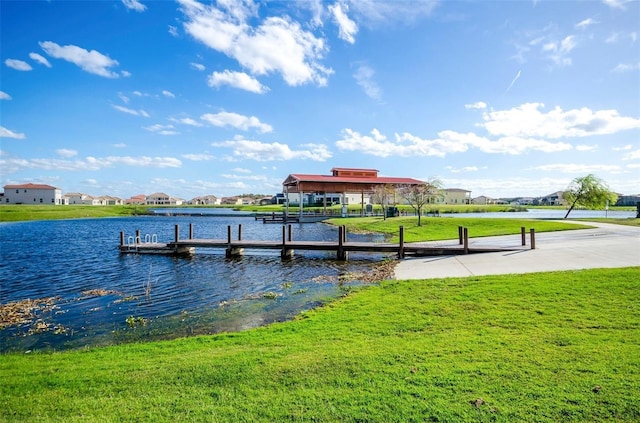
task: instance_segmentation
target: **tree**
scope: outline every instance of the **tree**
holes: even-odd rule
[[[576,205],[585,207],[591,209],[603,209],[608,203],[615,203],[618,195],[611,191],[606,183],[592,174],[586,175],[588,176],[575,178],[563,194],[563,199],[572,204],[564,217],[566,219]]]
[[[442,197],[441,188],[442,184],[440,180],[436,179],[432,179],[422,184],[414,185],[403,185],[398,188],[398,192],[404,199],[416,212],[418,216],[418,226],[421,226],[421,220],[422,210],[425,204],[431,203]]]
[[[373,188],[372,199],[373,204],[380,204],[382,208],[383,218],[386,221],[386,207],[391,199],[394,195],[396,189],[393,185],[389,184],[385,184],[381,185],[377,185]]]

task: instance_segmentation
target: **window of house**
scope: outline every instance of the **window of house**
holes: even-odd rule
[[[40,203],[43,203],[43,199],[41,197],[40,199]]]
[[[19,190],[17,188],[16,191],[17,195],[19,192]]]

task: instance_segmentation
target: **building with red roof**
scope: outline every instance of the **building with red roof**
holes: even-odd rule
[[[29,183],[25,184],[4,185],[4,191],[3,202],[6,204],[27,204],[60,205],[65,204],[65,198],[63,197],[60,189],[46,184],[40,184]]]

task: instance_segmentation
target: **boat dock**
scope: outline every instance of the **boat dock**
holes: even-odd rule
[[[347,241],[346,227],[342,226],[338,227],[338,239],[334,241],[293,241],[292,225],[282,225],[282,238],[278,240],[242,240],[242,225],[238,225],[237,239],[233,239],[231,226],[227,226],[227,239],[198,239],[193,237],[193,224],[189,224],[189,238],[180,238],[180,226],[175,224],[175,233],[174,240],[166,243],[158,242],[157,237],[148,235],[143,238],[138,230],[135,236],[126,237],[124,232],[120,232],[120,240],[119,251],[123,254],[152,254],[191,255],[195,254],[196,248],[224,249],[226,257],[230,258],[243,256],[246,250],[278,250],[283,259],[289,259],[293,258],[295,250],[320,251],[336,252],[336,260],[347,260],[349,252],[393,253],[400,259],[410,256],[424,256],[447,255],[510,251],[520,251],[526,248],[525,228],[522,228],[521,239],[521,245],[507,246],[469,246],[468,228],[458,227],[458,245],[435,245],[428,243],[404,243],[404,226],[399,227],[399,243],[359,242],[351,242]],[[535,231],[531,229],[530,248],[535,250]]]

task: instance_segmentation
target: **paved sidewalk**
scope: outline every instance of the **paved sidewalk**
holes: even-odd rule
[[[461,255],[408,258],[400,261],[395,268],[395,278],[399,280],[410,279],[420,279],[498,274],[511,274],[593,268],[608,268],[640,266],[640,228],[606,223],[575,222],[595,226],[597,228],[535,234],[536,250],[526,249],[518,251]],[[521,246],[521,235],[469,239],[469,245],[516,247]],[[457,240],[440,242],[443,245],[458,244]],[[527,232],[527,247],[522,248],[530,248],[529,234]]]

